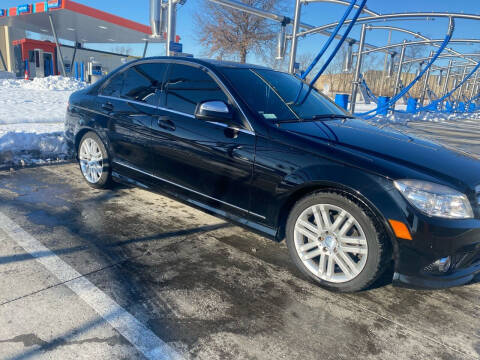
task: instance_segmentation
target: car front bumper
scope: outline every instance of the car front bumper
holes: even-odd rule
[[[411,227],[413,240],[397,240],[398,247],[396,252],[395,271],[392,283],[396,286],[415,288],[437,289],[461,285],[471,282],[480,271],[480,220],[454,220],[429,218],[420,214],[412,218]],[[444,272],[438,271],[432,264],[438,260],[450,256],[451,262],[449,270]]]

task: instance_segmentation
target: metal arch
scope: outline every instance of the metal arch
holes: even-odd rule
[[[291,19],[285,16],[269,12],[262,9],[256,8],[234,0],[209,0],[212,2],[228,7],[248,13],[254,15],[267,19],[268,19],[282,23],[290,23]],[[312,27],[305,24],[301,24],[306,26],[301,27],[306,28]]]
[[[220,5],[228,7],[234,9],[252,14],[260,17],[281,23],[292,24],[295,20],[283,15],[270,12],[250,6],[246,4],[236,0],[208,0]],[[298,27],[302,29],[309,30],[315,29],[315,26],[298,21]],[[317,32],[320,34],[328,37],[331,35],[330,31],[322,30]],[[364,47],[371,49],[375,48],[377,46],[366,43]],[[346,41],[351,42],[356,42],[356,40],[352,38],[347,38]],[[338,35],[334,38],[341,39],[341,35]],[[289,39],[293,39],[291,35],[286,37]],[[332,0],[335,1],[339,1],[340,4],[344,2],[337,0]],[[174,0],[174,4],[177,0]]]
[[[313,3],[317,3],[321,2],[339,4],[348,6],[349,4],[348,2],[340,0],[301,0],[302,3],[306,4]],[[380,14],[373,11],[365,7],[362,11],[364,13],[374,16],[379,16]],[[359,5],[355,5],[355,8],[358,9],[359,7]]]
[[[389,30],[401,32],[409,34],[417,38],[419,38],[427,41],[428,40],[433,40],[419,33],[406,29],[398,27],[383,25],[385,26],[377,26],[369,25],[366,29],[373,30],[377,30],[375,29],[384,30]],[[455,50],[450,48],[446,48],[445,50],[452,54],[454,54],[467,60],[475,64],[479,63],[473,59],[469,59],[464,56],[469,56],[461,53]],[[431,45],[437,47],[440,45],[434,44]],[[454,38],[449,42],[455,42]],[[476,41],[471,41],[474,42]]]
[[[431,39],[419,33],[414,32],[410,30],[398,27],[390,26],[374,26],[370,25],[366,28],[371,29],[381,29],[397,31],[409,34],[418,38],[422,39],[426,41]],[[301,0],[301,2],[305,4],[314,3],[321,3],[319,2],[328,3],[332,3],[347,6],[350,4],[346,1],[342,0]],[[459,52],[455,50],[450,48],[446,48],[446,51],[457,56],[467,60],[473,64],[477,64],[478,62],[472,59],[467,58],[468,55],[464,55]],[[373,17],[378,18],[381,14],[371,10],[367,8],[363,8],[363,12]],[[438,47],[440,46],[432,42],[432,46]],[[374,52],[371,47],[371,52]],[[302,32],[298,35],[301,36]],[[452,39],[451,42],[455,42]],[[386,49],[382,49],[383,52]],[[358,5],[355,6],[358,8]]]
[[[371,16],[359,18],[356,22],[356,24],[361,24],[383,20],[403,19],[418,18],[448,18],[461,19],[476,20],[480,20],[480,15],[470,14],[453,13],[431,12],[432,13],[424,12],[413,12],[411,13],[400,13],[390,14]],[[326,30],[336,26],[338,22],[335,22],[302,32],[299,33],[298,36],[304,36]],[[350,20],[344,22],[346,26],[352,21]]]
[[[406,29],[398,27],[390,26],[379,26],[367,25],[367,30],[381,29],[386,30],[391,30],[401,32],[403,32],[422,39],[425,40],[430,40],[429,38],[419,33]]]
[[[436,39],[432,40],[428,40],[414,41],[407,42],[408,47],[409,46],[418,45],[428,45],[436,43],[443,43],[444,39]],[[379,47],[376,49],[365,50],[361,53],[363,54],[367,54],[372,53],[378,51],[386,50],[394,48],[400,47],[404,44],[402,43],[396,43],[398,44],[394,44],[383,46],[384,47]],[[480,39],[453,39],[448,43],[480,43]],[[459,57],[461,56],[461,52],[460,55],[456,55]]]
[[[404,61],[403,64],[415,63],[416,62],[426,61],[430,58],[428,57],[424,58],[418,58],[407,60]],[[437,58],[457,58],[458,56],[459,55],[451,54],[447,54],[445,55],[441,55]],[[480,57],[480,53],[476,54],[464,54],[464,56],[475,57]],[[463,66],[466,64],[464,63],[460,64],[457,64]],[[470,64],[469,66],[475,66],[474,64]]]
[[[431,58],[425,68],[422,70],[420,72],[411,83],[404,88],[401,92],[397,94],[381,108],[383,109],[388,108],[393,105],[404,95],[409,92],[414,85],[420,80],[427,71],[429,72],[431,71],[431,67],[441,53],[447,46],[452,37],[455,30],[455,17],[449,17],[449,21],[448,30],[444,40],[442,44],[435,54],[433,51],[431,54]],[[352,104],[356,101],[355,86],[359,80],[358,73],[356,73],[355,80],[352,92]],[[363,49],[360,45],[358,52],[357,61],[357,68],[361,66],[361,60],[363,56]],[[362,116],[368,115],[380,109],[380,105],[375,109],[359,115]],[[361,36],[365,38],[366,26],[365,21],[363,22]],[[352,107],[352,112],[353,112],[355,104]]]
[[[403,32],[424,40],[431,40],[431,39],[419,33],[416,33],[412,31],[398,27],[388,26],[371,26],[371,25],[366,28],[369,29],[382,29]],[[320,3],[318,2],[329,3],[340,4],[346,6],[350,4],[343,0],[301,0],[304,4],[313,3]],[[363,11],[365,13],[376,17],[381,16],[381,14],[371,10],[367,8],[364,8]],[[456,54],[463,58],[463,55],[459,52],[452,49],[448,48],[445,50],[452,54]],[[477,62],[472,59],[467,59],[471,62],[476,64]],[[439,47],[436,44],[432,46]],[[355,7],[358,8],[358,5]]]

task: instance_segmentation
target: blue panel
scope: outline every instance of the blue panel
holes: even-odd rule
[[[426,108],[427,110],[432,111],[437,111],[438,109],[439,101],[437,100],[435,100],[430,103],[432,104],[429,104]]]
[[[416,113],[417,108],[418,100],[414,98],[409,98],[407,104],[407,113],[412,113],[412,114]]]
[[[79,80],[79,63],[77,62],[76,61],[74,65],[75,73],[75,79],[78,80]]]
[[[348,109],[349,97],[349,95],[347,94],[336,94],[335,99],[335,103],[341,107],[346,110]]]
[[[387,115],[388,113],[389,107],[387,106],[390,100],[390,97],[380,96],[378,98],[378,105],[377,114],[380,115]]]
[[[0,9],[0,17],[3,17],[7,15],[7,11],[4,9]]]
[[[170,43],[170,51],[180,53],[184,52],[183,51],[183,45],[181,43],[177,43],[172,41]]]
[[[19,5],[17,8],[17,14],[28,13],[32,12],[31,11],[31,5],[27,4],[23,4],[25,5]]]
[[[449,101],[447,101],[446,104],[446,112],[450,113],[454,111],[454,103],[453,103]]]
[[[81,64],[81,81],[84,82],[85,80],[85,67],[83,61]]]

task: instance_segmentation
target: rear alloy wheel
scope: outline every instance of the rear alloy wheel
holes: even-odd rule
[[[98,135],[92,132],[85,134],[80,142],[78,153],[78,157],[81,171],[85,180],[91,187],[98,188],[106,188],[110,183],[111,174],[109,157],[105,147]]]
[[[377,230],[372,220],[364,210],[352,201],[336,193],[316,193],[301,200],[294,206],[287,223],[287,243],[291,257],[302,272],[321,285],[330,289],[340,291],[356,291],[364,289],[374,282],[382,274],[385,252],[381,234]]]

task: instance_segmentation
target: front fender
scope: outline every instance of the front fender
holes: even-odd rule
[[[300,169],[294,173],[287,175],[282,183],[281,187],[289,188],[289,192],[279,189],[283,212],[290,208],[300,198],[309,193],[322,189],[342,192],[355,198],[366,206],[374,215],[384,227],[392,244],[394,260],[398,257],[398,241],[389,223],[390,219],[407,223],[407,203],[394,187],[392,181],[387,178],[356,168],[349,167],[338,164],[332,164],[327,166],[317,167],[313,166],[308,168]],[[282,224],[278,223],[278,228],[280,237]],[[280,213],[278,219],[282,223],[282,214]]]

